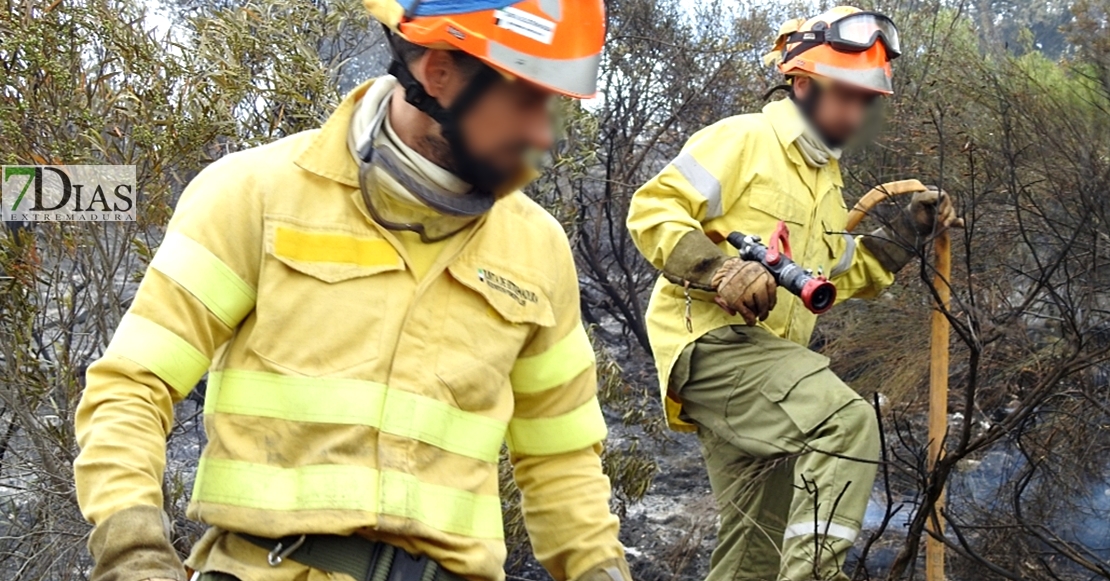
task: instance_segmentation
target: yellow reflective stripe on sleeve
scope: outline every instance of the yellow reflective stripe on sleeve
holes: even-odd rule
[[[449,487],[421,482],[411,475],[352,465],[313,465],[290,468],[275,467],[225,459],[201,458],[192,497],[194,502],[208,502],[272,511],[321,510],[363,511],[411,519],[441,531],[472,537],[495,539],[503,538],[500,500],[498,496],[477,494]]]
[[[256,299],[256,291],[221,260],[201,244],[182,234],[171,232],[166,237],[150,265],[178,284],[203,303],[205,307],[229,327],[234,327],[253,309]]]
[[[149,370],[172,387],[182,396],[187,395],[207,370],[211,362],[209,358],[184,339],[162,326],[150,320],[129,312],[122,319],[107,349],[107,353],[112,353],[129,360]]]
[[[597,398],[593,397],[583,405],[563,415],[544,418],[513,419],[510,423],[507,438],[508,447],[514,452],[529,455],[550,455],[564,453],[583,449],[604,440],[607,434],[607,429]]]
[[[402,262],[398,251],[385,239],[359,238],[352,235],[316,232],[307,232],[278,226],[275,233],[274,251],[276,255],[303,262],[324,262],[352,264],[365,267],[382,266],[401,266]]]
[[[576,377],[594,363],[595,355],[587,333],[582,325],[576,325],[574,330],[546,351],[537,355],[518,359],[510,374],[513,392],[525,394],[535,393],[559,386]]]
[[[364,425],[392,434],[417,440],[453,453],[496,464],[507,427],[505,422],[459,409],[446,402],[409,392],[388,389],[384,384],[350,379],[297,377],[241,370],[225,370],[211,373],[205,413],[215,412],[274,418],[296,422],[307,422]]]

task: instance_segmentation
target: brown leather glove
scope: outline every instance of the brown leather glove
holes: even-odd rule
[[[704,296],[704,300],[712,300],[732,315],[740,314],[750,327],[760,320],[765,320],[776,301],[776,284],[772,275],[761,264],[727,256],[702,231],[691,231],[681,238],[664,266],[664,275],[675,284],[687,285],[690,289],[717,293]]]
[[[738,257],[728,259],[713,275],[712,284],[717,290],[716,303],[733,315],[740,314],[749,326],[755,325],[758,321],[765,320],[777,301],[776,291],[777,286],[773,276],[760,263],[744,260]]]
[[[964,221],[956,215],[956,209],[951,195],[933,186],[927,186],[926,190],[914,194],[907,209],[916,225],[918,234],[925,236],[941,233],[949,228],[964,228]]]
[[[862,243],[879,261],[884,268],[891,272],[898,272],[916,256],[921,252],[926,241],[932,236],[951,228],[964,228],[964,221],[956,216],[956,210],[952,196],[934,186],[928,186],[927,189],[913,194],[910,203],[892,216],[886,211],[887,224],[863,238]],[[880,218],[884,212],[879,211]]]

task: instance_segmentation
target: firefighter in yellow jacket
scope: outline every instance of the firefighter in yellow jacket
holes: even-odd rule
[[[526,154],[551,145],[550,105],[555,95],[592,96],[604,34],[602,1],[534,0],[495,3],[366,1],[371,12],[386,25],[395,58],[389,76],[363,84],[346,98],[322,128],[225,157],[202,172],[185,191],[141,286],[102,358],[91,366],[76,420],[81,451],[75,466],[81,510],[95,526],[89,545],[95,560],[93,581],[185,580],[186,571],[169,542],[162,493],[166,436],[172,425],[172,407],[208,373],[205,424],[208,440],[196,476],[188,515],[210,527],[186,561],[201,581],[367,581],[502,580],[505,555],[497,465],[503,442],[507,442],[535,555],[556,580],[630,581],[598,454],[607,430],[595,394],[595,369],[592,348],[580,321],[577,278],[568,242],[557,221],[517,190],[530,178]]]
[[[780,221],[788,225],[794,261],[827,275],[838,289],[838,300],[876,296],[914,255],[930,234],[957,223],[950,197],[933,189],[920,192],[882,228],[864,237],[845,234],[847,215],[838,160],[841,146],[857,131],[876,97],[892,93],[890,60],[900,52],[897,30],[886,16],[840,6],[811,19],[789,22],[780,33],[774,55],[789,80],[790,98],[765,105],[761,113],[728,118],[693,135],[678,157],[633,197],[627,224],[640,251],[665,274],[656,284],[648,310],[648,330],[659,373],[668,420],[675,430],[697,430],[721,514],[718,546],[712,557],[710,581],[733,580],[789,581],[846,579],[840,567],[859,530],[874,479],[880,446],[872,408],[828,369],[828,359],[807,349],[816,318],[799,300],[780,288],[762,264],[741,260],[724,238],[734,230],[768,239]]]

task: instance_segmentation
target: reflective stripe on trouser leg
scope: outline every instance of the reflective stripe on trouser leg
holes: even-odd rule
[[[854,542],[859,533],[858,529],[833,522],[825,521],[814,521],[816,522],[799,523],[795,523],[788,526],[785,531],[783,537],[785,541],[796,537],[808,535],[817,535],[834,537],[846,540],[849,542]]]
[[[849,581],[849,577],[843,571],[849,551],[852,547],[852,543],[840,537],[804,535],[787,540],[783,546],[783,562],[782,569],[777,578],[786,581],[810,581],[817,579],[824,581]]]

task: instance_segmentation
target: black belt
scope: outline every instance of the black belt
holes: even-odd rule
[[[402,549],[386,543],[373,541],[359,536],[313,535],[292,536],[279,539],[270,539],[242,533],[235,533],[240,537],[270,552],[267,559],[270,566],[277,567],[286,559],[323,571],[346,574],[360,581],[464,581],[462,578],[444,569],[435,561],[425,556],[414,556]]]

